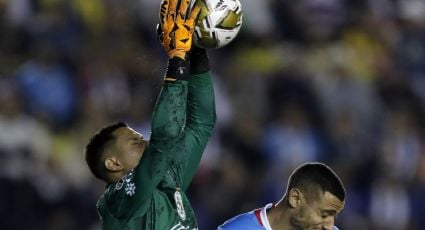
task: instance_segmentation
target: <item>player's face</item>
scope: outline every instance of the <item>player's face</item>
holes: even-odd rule
[[[116,152],[116,156],[117,158],[123,166],[125,170],[129,170],[133,169],[138,165],[141,158],[148,144],[148,141],[144,140],[142,135],[134,130],[128,127],[121,127],[114,131],[114,133],[116,140],[115,146],[117,151]]]
[[[294,216],[292,222],[296,227],[297,229],[304,230],[333,230],[336,215],[341,212],[344,206],[344,202],[339,200],[336,196],[328,192],[318,194],[318,199],[311,199],[308,201],[304,199],[299,207],[297,215]]]

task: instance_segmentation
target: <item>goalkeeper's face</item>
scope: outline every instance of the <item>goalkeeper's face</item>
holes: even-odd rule
[[[105,166],[111,171],[122,171],[125,173],[134,168],[138,165],[141,158],[148,144],[148,141],[144,140],[143,135],[128,127],[121,127],[114,131],[113,134],[116,138],[114,143],[110,146],[111,154],[112,154],[110,158],[115,160],[108,163],[105,160]]]

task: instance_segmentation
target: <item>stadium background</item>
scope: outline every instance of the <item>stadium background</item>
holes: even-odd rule
[[[318,160],[328,163],[342,177],[348,191],[347,206],[336,222],[343,229],[367,229],[418,230],[425,229],[425,143],[424,135],[425,75],[425,0],[297,0],[242,0],[245,15],[243,28],[238,38],[227,48],[209,51],[216,87],[218,122],[202,163],[189,191],[202,230],[213,229],[227,218],[277,200],[282,196],[288,173],[301,162]],[[83,160],[83,147],[92,133],[111,121],[124,120],[148,137],[150,112],[160,88],[166,57],[155,35],[159,0],[0,0],[0,229],[90,229],[99,229],[94,203],[105,186],[90,175]]]

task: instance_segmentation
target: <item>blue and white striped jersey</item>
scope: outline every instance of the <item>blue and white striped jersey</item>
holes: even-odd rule
[[[272,207],[273,204],[270,203],[264,207],[259,209],[254,210],[237,216],[230,219],[223,224],[224,225],[219,226],[217,230],[242,230],[240,229],[247,230],[273,230],[271,227],[267,217],[266,210]],[[333,230],[339,230],[338,228],[334,226]]]

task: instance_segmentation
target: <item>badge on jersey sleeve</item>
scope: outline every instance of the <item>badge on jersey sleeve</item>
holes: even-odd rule
[[[179,214],[180,219],[184,221],[186,219],[186,215],[183,203],[181,194],[179,189],[177,188],[176,192],[174,193],[174,197],[176,205],[178,216]]]

